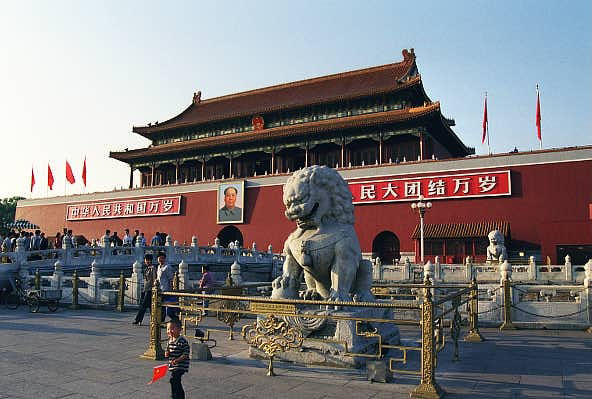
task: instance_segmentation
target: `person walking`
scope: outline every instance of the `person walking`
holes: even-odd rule
[[[151,306],[152,290],[153,285],[156,278],[156,270],[152,264],[153,260],[153,254],[146,254],[144,257],[144,265],[143,270],[144,282],[144,286],[140,303],[138,311],[134,320],[131,324],[137,325],[141,325],[146,311]]]
[[[215,285],[215,282],[213,277],[209,270],[209,265],[202,265],[202,277],[199,281],[199,288],[202,289],[202,294],[206,294],[211,293]],[[204,310],[203,315],[205,316],[209,315],[207,309],[209,305],[209,300],[205,299],[204,298],[203,303]]]

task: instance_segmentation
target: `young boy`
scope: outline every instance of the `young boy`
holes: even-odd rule
[[[169,339],[165,355],[169,360],[169,370],[171,374],[170,382],[172,393],[172,399],[185,399],[185,394],[182,386],[181,379],[182,375],[189,370],[189,355],[190,351],[188,342],[184,337],[180,335],[181,329],[181,325],[179,319],[173,318],[167,324],[167,334]]]

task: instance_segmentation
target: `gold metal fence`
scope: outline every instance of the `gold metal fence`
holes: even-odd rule
[[[313,340],[342,344],[344,356],[359,357],[381,360],[391,348],[403,352],[400,358],[388,357],[388,365],[391,372],[419,376],[421,382],[410,394],[412,398],[441,398],[445,391],[437,384],[435,374],[438,354],[446,346],[445,324],[450,325],[450,336],[454,347],[453,360],[458,360],[458,342],[461,326],[460,306],[467,305],[469,313],[469,331],[464,341],[475,342],[483,340],[478,328],[478,288],[475,278],[469,286],[434,285],[427,278],[424,284],[409,284],[389,285],[389,287],[403,287],[421,290],[421,299],[412,303],[398,303],[394,301],[363,302],[287,299],[275,299],[253,296],[244,296],[240,287],[222,288],[222,294],[209,294],[182,292],[160,292],[158,285],[153,286],[149,347],[141,357],[156,360],[164,359],[164,352],[161,345],[161,309],[163,296],[178,298],[175,303],[165,303],[164,307],[177,309],[186,337],[188,324],[200,325],[204,312],[215,312],[218,319],[229,327],[229,339],[233,339],[233,329],[238,320],[248,315],[256,319],[242,327],[241,335],[249,345],[263,351],[268,358],[268,375],[274,376],[273,361],[277,354],[302,347],[304,341]],[[356,335],[376,342],[376,353],[356,353],[349,349],[345,341],[304,337],[300,330],[287,321],[291,318],[344,320],[354,322]],[[420,326],[421,332],[421,342],[419,346],[407,345],[392,345],[380,333],[377,328],[366,329],[367,323],[385,323]],[[419,311],[421,316],[419,320],[378,317],[360,317],[339,313],[305,313],[301,310],[306,306],[318,306],[325,309],[381,308],[393,311],[387,314],[393,315],[396,309]],[[398,369],[393,367],[396,362],[407,366],[409,352],[418,351],[421,355],[419,370]],[[213,341],[207,329],[204,335],[191,337],[205,342]],[[434,299],[434,291],[443,289],[457,290]]]

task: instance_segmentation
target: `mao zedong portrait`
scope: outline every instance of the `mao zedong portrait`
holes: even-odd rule
[[[219,222],[242,222],[242,209],[236,205],[238,190],[233,186],[229,186],[224,189],[224,205],[221,209],[220,207],[218,215],[219,217]]]

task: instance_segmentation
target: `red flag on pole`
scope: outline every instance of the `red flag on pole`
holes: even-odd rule
[[[70,165],[68,161],[66,159],[66,179],[70,184],[74,184],[75,182],[75,178]]]
[[[168,370],[168,364],[162,364],[164,365],[156,366],[153,369],[153,373],[152,380],[147,384],[151,384],[165,376]]]
[[[50,190],[52,190],[53,189],[54,179],[52,171],[48,162],[48,180],[47,184],[48,184]]]
[[[30,190],[32,193],[33,189],[33,188],[35,184],[35,179],[33,167],[32,166],[31,181]]]
[[[484,112],[482,128],[482,145],[483,143],[484,145],[487,134],[488,117],[487,112],[487,95],[485,95],[484,106]]]
[[[538,84],[537,85],[537,95],[536,114],[536,118],[535,122],[537,129],[537,134],[538,140],[542,142],[541,127],[541,122],[540,101]]]
[[[85,188],[86,186],[86,156],[84,159],[82,174],[82,178]]]

